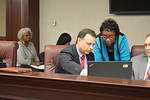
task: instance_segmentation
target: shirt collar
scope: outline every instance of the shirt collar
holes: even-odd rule
[[[86,56],[80,52],[77,46],[77,45],[76,43],[76,48],[79,56],[81,59],[82,55]]]

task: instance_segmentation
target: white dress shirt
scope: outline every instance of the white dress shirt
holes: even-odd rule
[[[79,54],[79,59],[81,63],[81,59],[82,55],[86,56],[85,57],[84,64],[84,68],[81,72],[80,75],[84,75],[85,71],[87,74],[87,59],[86,54],[83,54],[79,51],[77,45],[76,45],[78,56]]]

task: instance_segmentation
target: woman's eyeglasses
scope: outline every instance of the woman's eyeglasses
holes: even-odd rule
[[[112,40],[116,37],[115,36],[111,36],[107,37],[108,36],[102,36],[102,37],[105,41],[108,37],[111,41]]]

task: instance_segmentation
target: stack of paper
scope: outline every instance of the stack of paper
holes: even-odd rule
[[[29,65],[32,67],[38,69],[44,69],[44,65],[37,66],[35,65]]]

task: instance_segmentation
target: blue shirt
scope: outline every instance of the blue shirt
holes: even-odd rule
[[[114,61],[129,61],[130,59],[130,52],[129,47],[126,36],[123,34],[122,33],[119,37],[119,43],[120,41],[119,49],[117,44],[117,42],[118,44],[117,39],[118,41],[117,36],[114,42]],[[96,39],[96,41],[94,47],[94,51],[95,61],[109,61],[109,58],[106,45],[104,41],[103,40],[102,36],[100,36],[101,44],[100,44],[99,38],[98,36]],[[101,48],[100,46],[103,46],[102,47],[102,54],[101,52]],[[118,48],[119,50],[120,56],[118,53]],[[99,46],[99,45],[99,44],[101,45]]]

